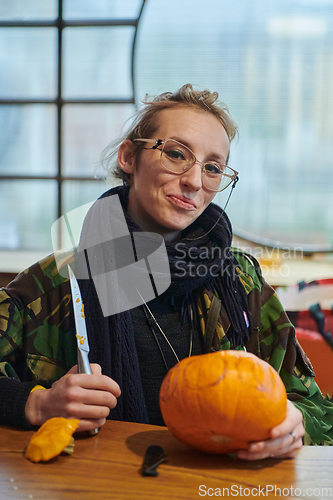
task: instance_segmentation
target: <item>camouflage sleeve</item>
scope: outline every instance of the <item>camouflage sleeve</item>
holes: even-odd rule
[[[295,330],[274,291],[264,280],[261,292],[261,323],[259,337],[260,354],[262,358],[269,362],[279,373],[285,385],[288,397],[303,414],[306,434],[304,440],[305,445],[333,445],[333,402],[328,398],[323,396],[314,378],[314,373],[310,362],[296,339]]]
[[[49,256],[35,264],[25,271],[21,273],[4,289],[0,290],[0,304],[1,310],[0,321],[0,364],[1,374],[6,376],[10,375],[22,381],[28,381],[42,379],[52,382],[64,375],[76,362],[76,341],[72,313],[72,303],[68,280],[59,275],[54,256]]]
[[[19,359],[22,351],[22,336],[23,326],[21,314],[11,299],[4,290],[0,290],[0,423],[4,425],[9,425],[29,429],[33,428],[25,418],[25,405],[31,389],[36,383],[35,381],[25,382],[21,383],[15,368],[15,359]]]
[[[15,360],[19,355],[23,348],[23,321],[20,312],[9,295],[8,295],[4,289],[0,289],[0,375],[13,378],[19,380],[19,377],[15,369]]]
[[[28,424],[25,419],[25,404],[31,389],[34,385],[39,384],[50,387],[54,381],[63,376],[76,362],[76,341],[72,315],[72,304],[68,281],[58,274],[55,260],[53,256],[49,256],[18,275],[6,288],[0,290],[0,423],[29,428]]]
[[[259,264],[252,256],[236,248],[231,248],[233,253],[239,264],[239,277],[248,296],[249,309],[251,320],[252,332],[249,340],[246,344],[246,349],[272,365],[280,375],[285,385],[289,400],[302,412],[306,431],[304,443],[308,445],[333,445],[333,398],[324,397],[315,381],[313,369],[309,360],[296,339],[295,330],[280,302],[273,288],[268,285],[262,277]],[[230,348],[228,344],[222,341],[226,338],[222,336],[220,343],[220,349]],[[224,322],[224,331],[229,323]]]

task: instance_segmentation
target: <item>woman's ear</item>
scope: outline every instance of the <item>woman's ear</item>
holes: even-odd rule
[[[118,157],[118,163],[120,167],[125,173],[130,174],[134,173],[135,169],[135,147],[132,141],[127,139],[119,146]]]

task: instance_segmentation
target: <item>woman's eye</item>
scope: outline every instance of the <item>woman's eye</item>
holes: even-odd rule
[[[207,163],[206,165],[205,163],[205,168],[207,173],[212,174],[222,174],[223,172],[223,167],[216,164],[211,163]]]
[[[186,159],[184,155],[181,151],[175,150],[164,151],[164,152],[167,156],[170,159],[176,161],[183,161]]]

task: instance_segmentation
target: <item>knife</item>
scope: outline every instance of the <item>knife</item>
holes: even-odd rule
[[[68,269],[73,305],[75,324],[76,330],[77,346],[78,368],[78,373],[92,374],[88,356],[89,352],[89,346],[84,310],[84,306],[81,294],[77,280],[69,264],[67,264]],[[89,434],[94,435],[98,433],[98,429],[93,429],[89,431]]]

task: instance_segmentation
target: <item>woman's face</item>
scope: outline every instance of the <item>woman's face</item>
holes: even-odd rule
[[[161,151],[149,149],[142,151],[136,164],[129,160],[129,155],[123,154],[126,149],[124,145],[120,150],[118,161],[123,170],[131,174],[131,185],[129,195],[128,213],[137,224],[145,231],[157,232],[165,238],[170,240],[176,237],[178,233],[190,225],[205,209],[213,199],[216,193],[206,189],[202,183],[201,165],[197,163],[188,171],[180,175],[175,174],[164,169],[161,164],[160,159]],[[193,151],[198,161],[205,162],[212,160],[224,163],[227,158],[229,150],[229,142],[227,134],[224,128],[217,118],[210,113],[187,107],[172,108],[163,110],[157,115],[159,126],[152,139],[161,139],[172,138],[188,146]],[[154,144],[146,143],[142,147],[150,147]]]

